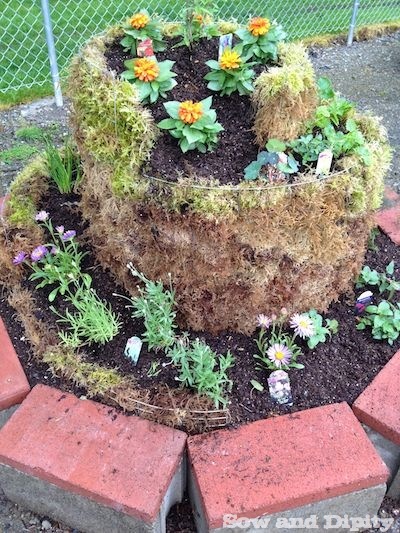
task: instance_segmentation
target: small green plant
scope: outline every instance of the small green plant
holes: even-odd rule
[[[166,290],[160,281],[154,282],[146,278],[144,274],[139,272],[130,262],[128,268],[132,275],[144,283],[144,288],[138,287],[140,296],[127,300],[131,303],[128,307],[133,309],[132,317],[144,319],[145,332],[143,336],[144,341],[148,344],[148,349],[166,349],[172,346],[175,341],[175,322],[176,312],[174,311],[175,303],[175,295],[173,289]]]
[[[209,39],[219,35],[218,27],[213,22],[213,17],[212,10],[210,7],[211,2],[208,0],[186,0],[186,4],[181,17],[183,23],[178,33],[183,38],[174,46],[186,46],[191,49],[193,47],[193,43],[198,41],[203,38]]]
[[[181,103],[176,101],[167,102],[163,105],[170,117],[159,122],[158,128],[169,130],[171,135],[177,139],[182,152],[196,149],[203,153],[214,148],[218,141],[218,133],[224,129],[218,122],[215,110],[211,109],[212,101],[212,97],[209,97],[199,102],[187,101]]]
[[[268,179],[268,181],[273,182],[279,181],[282,175],[292,174],[298,171],[298,164],[295,158],[291,154],[285,155],[285,161],[282,160],[282,154],[287,149],[287,145],[281,141],[274,139],[270,139],[266,145],[267,151],[262,151],[258,154],[256,162],[255,160],[247,166],[244,171],[244,179],[248,181],[258,179]]]
[[[38,152],[37,148],[29,145],[23,144],[19,144],[21,145],[16,145],[6,150],[0,151],[0,161],[1,161],[7,164],[13,163],[15,161],[25,161]]]
[[[367,286],[376,286],[381,294],[388,291],[388,300],[391,301],[395,293],[396,292],[400,291],[400,282],[393,278],[395,265],[394,261],[392,261],[386,266],[385,273],[381,273],[371,269],[369,266],[364,266],[356,282],[356,288],[361,288]]]
[[[325,319],[325,325],[322,316],[314,309],[313,309],[306,313],[313,323],[314,331],[313,335],[309,336],[307,340],[307,344],[310,349],[314,349],[318,344],[326,342],[327,338],[334,334],[338,333],[338,324],[337,320],[333,319]]]
[[[391,345],[399,337],[400,331],[400,303],[394,304],[383,299],[378,305],[371,305],[366,307],[365,312],[366,314],[358,319],[359,321],[356,327],[359,331],[371,327],[373,338],[379,340],[386,340]]]
[[[167,92],[171,91],[178,83],[173,78],[177,75],[171,69],[175,62],[167,60],[159,63],[155,58],[145,58],[132,59],[125,61],[124,64],[128,69],[121,74],[122,78],[127,80],[138,88],[140,101],[153,103],[157,101],[160,97],[167,98]]]
[[[368,239],[368,243],[367,245],[369,250],[373,252],[377,252],[379,249],[376,243],[376,239],[378,236],[380,232],[378,228],[377,227],[373,227],[370,232]]]
[[[50,176],[62,194],[70,194],[79,184],[81,180],[80,165],[79,158],[69,138],[66,139],[63,150],[61,151],[46,137],[46,145],[45,154],[47,161]]]
[[[67,308],[64,315],[58,312],[53,306],[49,308],[60,317],[57,322],[67,325],[67,332],[62,332],[60,336],[61,340],[66,346],[77,348],[81,346],[88,345],[95,343],[102,345],[110,341],[118,334],[121,324],[119,317],[113,311],[110,305],[102,301],[94,290],[80,287],[73,293],[68,293],[66,297],[66,301],[72,304],[74,310],[72,312]]]
[[[227,371],[234,365],[234,358],[229,350],[225,356],[216,354],[207,344],[198,339],[190,343],[186,335],[176,341],[172,348],[168,351],[168,355],[179,371],[179,375],[177,379],[185,386],[195,389],[196,391],[209,397],[214,401],[214,405],[218,408],[221,406],[226,407],[227,401],[224,394],[232,389],[232,382],[227,375]]]
[[[241,41],[244,55],[248,57],[252,57],[261,63],[265,63],[270,60],[276,62],[278,58],[278,43],[285,39],[286,34],[280,25],[272,24],[267,18],[259,17],[255,17],[250,20],[246,28],[239,29],[235,32]]]
[[[31,252],[30,256],[24,252],[20,252],[14,259],[13,263],[16,265],[24,263],[34,271],[28,279],[37,283],[36,290],[45,287],[55,285],[48,297],[49,301],[53,302],[58,294],[64,295],[68,292],[71,285],[83,283],[85,287],[89,288],[92,280],[90,276],[82,272],[81,267],[82,260],[86,254],[79,251],[78,245],[74,238],[76,234],[75,230],[65,230],[63,226],[54,227],[46,211],[40,211],[35,218],[38,223],[48,230],[50,241],[43,245],[38,246]]]
[[[137,48],[140,42],[151,38],[154,52],[164,51],[165,47],[161,30],[161,26],[159,22],[155,20],[151,20],[147,11],[144,10],[133,15],[123,27],[123,30],[125,35],[120,43],[124,48],[125,51],[129,51],[133,56],[137,56]]]
[[[241,95],[249,95],[254,89],[252,82],[255,75],[254,69],[249,68],[255,63],[246,63],[246,59],[240,56],[240,49],[236,47],[232,49],[227,46],[223,52],[219,61],[213,60],[206,61],[206,65],[212,70],[204,78],[209,82],[207,86],[209,89],[218,92],[222,96],[231,94],[237,92]]]
[[[162,368],[160,368],[160,362],[158,361],[152,361],[148,371],[147,372],[147,376],[150,377],[156,377],[162,370]]]
[[[15,133],[15,137],[26,141],[34,141],[43,140],[44,136],[44,132],[40,127],[36,126],[26,126],[18,129]]]

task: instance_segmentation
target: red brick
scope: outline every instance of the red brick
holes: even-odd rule
[[[400,353],[399,350],[379,373],[372,382],[357,399],[353,405],[353,410],[359,420],[399,446],[400,446]]]
[[[185,433],[132,416],[126,416],[97,402],[82,400],[53,388],[38,384],[32,391],[18,410],[0,432],[0,461],[23,472],[54,484],[61,488],[86,497],[152,524],[159,512],[162,500],[181,461],[186,441]]]
[[[21,402],[30,391],[30,387],[17,355],[9,337],[8,333],[2,320],[0,318],[0,410],[3,410]]]
[[[317,408],[256,422],[231,431],[224,430],[188,438],[188,450],[195,481],[199,489],[209,529],[221,527],[223,514],[231,513],[250,518],[283,511],[384,483],[388,476],[387,468],[376,452],[347,403],[342,403]]]
[[[391,239],[391,240],[397,244],[400,244],[400,203],[397,203],[392,207],[385,209],[380,210],[376,215],[376,220],[378,225]]]
[[[400,197],[399,194],[388,186],[385,186],[384,193],[384,205],[390,206],[391,205],[400,201]]]

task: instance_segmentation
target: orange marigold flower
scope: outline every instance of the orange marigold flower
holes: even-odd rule
[[[156,60],[144,57],[136,60],[134,64],[134,71],[135,77],[141,81],[145,82],[149,82],[153,81],[158,77],[159,73],[159,67]]]
[[[134,15],[133,15],[131,19],[130,18],[130,23],[133,28],[138,30],[143,28],[149,23],[150,19],[145,13],[138,13]]]
[[[201,118],[203,114],[202,105],[200,102],[194,102],[189,100],[181,103],[179,107],[179,112],[178,110],[179,117],[184,123],[188,124],[192,124]]]
[[[269,31],[271,24],[269,20],[265,18],[260,17],[256,17],[251,19],[248,25],[248,29],[252,34],[252,35],[256,37],[261,36],[265,34]]]
[[[193,15],[193,19],[201,25],[203,25],[205,21],[203,15],[199,13],[194,13]]]
[[[242,61],[238,52],[229,48],[226,48],[222,54],[219,63],[221,68],[227,70],[231,70],[239,68]]]

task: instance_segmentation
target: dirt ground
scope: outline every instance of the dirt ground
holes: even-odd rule
[[[392,170],[387,179],[387,183],[400,193],[400,175],[398,170],[400,154],[400,128],[398,122],[400,110],[400,31],[392,35],[382,37],[372,41],[355,43],[349,48],[343,45],[334,45],[324,49],[311,49],[311,56],[318,75],[327,76],[331,78],[335,86],[344,96],[357,103],[362,111],[368,110],[383,118],[383,122],[388,129],[390,140],[395,154]],[[4,151],[26,144],[40,150],[44,144],[39,140],[23,140],[16,134],[23,128],[34,125],[41,128],[59,144],[68,131],[67,123],[69,111],[68,104],[63,108],[57,108],[51,102],[51,98],[39,101],[0,112],[0,195],[4,194],[16,173],[25,165],[26,159],[15,160],[4,157]],[[78,533],[77,531],[63,527],[45,517],[39,517],[15,505],[7,500],[0,490],[0,531],[6,533],[16,533],[48,531],[54,533]],[[390,532],[400,533],[400,502],[392,502],[382,507],[381,512],[386,516],[391,515],[396,520]],[[170,533],[179,533],[170,529]],[[191,533],[185,528],[185,533]]]

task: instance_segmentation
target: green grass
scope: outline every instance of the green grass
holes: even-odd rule
[[[51,94],[52,89],[40,8],[40,2],[23,0],[0,0],[0,45],[2,74],[0,78],[0,106],[22,102],[37,97]],[[89,37],[131,14],[132,6],[145,7],[151,12],[156,11],[162,14],[168,13],[170,19],[177,19],[184,4],[183,0],[142,0],[133,4],[124,3],[120,0],[51,0],[53,26],[61,73],[65,78],[70,58]],[[266,3],[266,13],[283,24],[289,34],[290,39],[326,33],[335,33],[347,30],[351,16],[352,0],[304,0],[300,3],[296,0],[278,0]],[[400,19],[400,4],[395,0],[365,0],[359,11],[358,23],[362,25]],[[236,17],[240,22],[246,20],[249,14],[257,14],[259,4],[254,0],[220,0],[214,3],[216,13],[222,18]]]
[[[42,140],[44,135],[44,130],[41,128],[37,126],[27,126],[19,128],[15,133],[15,138],[20,139],[27,141],[29,141]]]
[[[0,151],[0,161],[8,164],[17,161],[25,161],[29,159],[33,155],[38,152],[38,149],[32,146],[24,144],[19,144],[21,145],[16,145],[9,149],[8,150]]]

